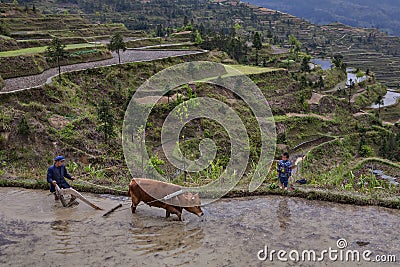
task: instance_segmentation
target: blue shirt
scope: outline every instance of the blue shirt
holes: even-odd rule
[[[280,160],[278,163],[278,175],[279,177],[283,177],[287,178],[291,176],[292,172],[292,166],[290,160]]]
[[[71,176],[67,171],[64,165],[57,167],[53,165],[48,168],[47,175],[47,180],[50,184],[50,191],[54,193],[55,189],[52,183],[54,181],[56,181],[57,185],[61,188],[70,188],[70,186],[65,179],[66,178],[71,179]]]

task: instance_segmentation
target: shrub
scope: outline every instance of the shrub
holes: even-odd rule
[[[18,125],[18,133],[24,136],[28,136],[31,133],[29,125],[25,117],[22,117],[22,118]]]
[[[368,145],[362,145],[359,151],[359,155],[362,157],[373,157],[375,154],[373,149]]]
[[[76,135],[75,130],[74,132],[74,127],[72,123],[68,123],[64,128],[59,131],[61,138],[67,141],[71,141]]]
[[[0,35],[10,36],[11,33],[9,27],[2,21],[0,21]]]

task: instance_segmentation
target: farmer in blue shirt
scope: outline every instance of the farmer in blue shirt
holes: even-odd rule
[[[285,152],[284,154],[283,152],[282,158],[278,163],[278,177],[280,181],[280,187],[282,190],[283,186],[285,190],[288,190],[288,183],[289,179],[291,176],[292,172],[292,168],[291,163],[289,159],[289,153]]]
[[[56,156],[54,160],[54,165],[48,168],[47,175],[47,180],[50,184],[50,192],[55,193],[55,186],[56,184],[61,188],[69,188],[71,187],[64,178],[67,178],[71,180],[75,180],[75,178],[70,175],[67,171],[65,166],[64,165],[65,158],[62,156]],[[57,195],[55,194],[55,200],[57,201],[58,199]]]

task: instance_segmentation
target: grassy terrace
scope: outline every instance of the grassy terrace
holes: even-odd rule
[[[383,121],[385,121],[393,123],[400,122],[400,101],[398,100],[396,104],[388,107],[385,107],[381,108],[381,112],[380,116]]]
[[[266,67],[261,67],[242,65],[226,65],[237,70],[247,75],[253,74],[257,74],[275,71],[279,70],[283,70],[282,68]],[[226,70],[229,72],[229,69]]]
[[[129,1],[128,8],[122,12],[111,12],[112,7],[109,3],[89,11],[80,0],[73,8],[82,13],[85,19],[97,24],[99,18],[95,15],[98,10],[102,15],[102,21],[116,21],[124,23],[127,28],[135,29],[142,23],[149,25],[169,25],[174,28],[182,27],[182,18],[178,16],[172,19],[166,16],[165,2],[169,2],[171,7],[187,11],[189,17],[195,18],[194,23],[206,25],[213,19],[213,26],[217,29],[235,26],[233,21],[239,18],[244,22],[240,24],[245,31],[260,31],[265,38],[270,30],[273,37],[265,41],[272,44],[284,46],[288,44],[287,41],[289,34],[294,34],[303,45],[303,49],[308,48],[314,54],[320,56],[330,56],[337,53],[342,53],[346,63],[364,70],[368,68],[375,73],[378,80],[395,88],[399,82],[400,72],[399,56],[400,38],[391,36],[379,31],[372,29],[353,28],[339,23],[332,23],[328,25],[313,25],[305,20],[297,18],[289,14],[264,9],[243,3],[237,6],[235,1],[201,1],[194,5],[193,1]],[[47,9],[52,9],[55,13],[61,7],[55,3],[47,6],[45,0],[42,4]],[[14,28],[10,25],[11,30],[26,27],[19,21],[13,20]],[[261,60],[264,58],[274,60],[268,54],[259,54]],[[85,24],[77,19],[74,23],[81,25]],[[215,13],[219,13],[219,18],[215,19]],[[226,21],[232,21],[227,26]],[[79,36],[87,37],[83,34]]]
[[[48,46],[43,46],[39,47],[36,47],[23,49],[8,51],[0,52],[0,57],[9,57],[25,55],[32,54],[44,53],[47,47]],[[99,46],[98,44],[81,43],[79,44],[71,44],[66,46],[66,49],[69,50],[79,49],[86,48],[93,48]]]
[[[227,74],[222,75],[221,78],[225,78],[227,77],[240,75],[245,74],[243,75],[259,74],[271,72],[276,71],[285,70],[281,68],[267,67],[263,67],[249,66],[237,64],[233,65],[227,64],[225,64],[226,68],[225,67],[226,73]],[[217,79],[219,77],[217,76],[213,77],[211,77],[201,80],[197,81],[200,82],[209,81],[213,79]]]
[[[77,176],[82,176],[73,186],[81,191],[104,192],[125,192],[131,178],[123,160],[120,133],[126,105],[135,89],[153,73],[170,66],[183,62],[182,57],[148,62],[125,64],[123,68],[115,66],[63,74],[62,81],[26,92],[20,92],[0,98],[0,120],[11,133],[3,142],[8,149],[0,149],[0,161],[5,162],[0,171],[0,186],[19,186],[35,188],[49,188],[43,174],[52,160],[53,141],[57,140],[62,148],[60,152],[68,157],[68,169]],[[375,139],[379,140],[385,129],[359,120],[344,110],[329,120],[324,120],[312,114],[291,117],[283,115],[274,117],[279,129],[285,129],[285,134],[278,132],[278,142],[292,148],[305,141],[310,141],[311,145],[300,149],[307,151],[307,156],[299,167],[298,173],[309,181],[308,185],[296,186],[296,190],[288,193],[279,190],[277,176],[274,169],[267,175],[265,183],[253,194],[287,194],[294,196],[358,204],[372,204],[395,208],[400,207],[399,189],[375,178],[368,170],[369,162],[373,161],[374,166],[388,174],[397,177],[399,170],[398,164],[387,164],[387,160],[382,161],[358,157],[356,152],[359,146],[358,133],[354,133],[356,124],[364,129],[367,142],[376,151],[379,144],[372,143]],[[282,105],[280,101],[291,104],[284,110],[292,110],[299,105],[300,97],[296,95],[298,87],[294,86],[292,77],[279,69],[237,65],[228,65],[245,73],[250,73],[254,82],[259,81],[262,92],[268,93],[270,86],[280,85],[280,94],[265,95],[274,110]],[[243,118],[250,134],[252,157],[256,160],[258,138],[254,120],[245,104],[226,91],[219,91],[209,85],[198,83],[195,89],[199,97],[213,95],[228,104],[234,99],[232,106]],[[222,149],[227,139],[224,133],[217,124],[204,120],[188,125],[184,133],[191,138],[185,143],[188,154],[196,155],[198,141],[209,133],[200,129],[208,129],[212,133],[218,133],[211,137]],[[94,129],[98,121],[95,116],[98,98],[103,96],[110,100],[116,124],[117,137],[105,144],[102,134]],[[148,122],[152,125],[148,133],[147,143],[151,155],[155,155],[162,160],[166,159],[159,150],[159,135],[164,118],[178,102],[173,102],[157,105]],[[221,163],[214,163],[214,172],[193,175],[189,174],[186,183],[182,175],[174,178],[175,183],[192,186],[198,183],[205,183],[217,175]],[[250,164],[247,174],[228,196],[239,196],[250,195],[245,189],[249,183],[253,167]],[[22,116],[26,118],[32,132],[27,137],[17,132],[22,120]],[[315,138],[327,135],[335,139],[321,144],[312,143]],[[175,174],[175,169],[166,161],[160,168],[168,174]],[[111,188],[106,190],[93,186],[88,186],[84,181]],[[190,60],[206,60],[203,55],[191,55]],[[224,151],[220,150],[217,156],[222,160],[226,159]],[[57,105],[48,105],[48,99],[59,101]],[[278,70],[277,75],[263,75],[274,70]],[[182,93],[187,99],[186,87],[181,87]],[[229,67],[227,75],[236,75]],[[42,140],[39,145],[35,140]]]
[[[134,63],[63,74],[61,82],[57,81],[37,89],[5,96],[0,99],[5,105],[0,105],[0,145],[0,185],[47,188],[48,185],[43,176],[53,157],[54,141],[60,145],[60,153],[68,157],[68,169],[84,181],[125,191],[131,177],[124,161],[121,143],[121,130],[125,109],[137,87],[152,75],[165,68],[187,60],[204,60],[203,55],[193,55],[184,58],[172,58],[148,62]],[[280,57],[260,53],[260,58],[265,56],[267,61],[274,62],[274,67],[262,67],[227,64],[221,78],[238,75],[238,71],[249,76],[259,87],[271,106],[277,128],[278,150],[292,150],[293,159],[306,155],[296,171],[299,176],[307,179],[308,184],[296,187],[289,195],[351,203],[379,205],[400,208],[400,189],[372,175],[369,169],[372,161],[375,168],[400,180],[398,163],[387,164],[387,160],[364,158],[378,155],[381,140],[389,129],[384,127],[371,116],[354,116],[348,110],[346,102],[333,96],[323,98],[319,104],[308,104],[313,92],[310,84],[302,88],[299,83],[300,73],[290,72],[276,66],[282,66]],[[149,118],[146,142],[150,156],[161,160],[160,169],[177,184],[192,186],[206,183],[216,178],[228,159],[227,135],[219,125],[207,120],[199,120],[187,125],[184,134],[188,139],[180,142],[187,155],[197,157],[199,141],[204,137],[213,138],[218,148],[217,159],[205,173],[188,174],[187,181],[182,173],[176,177],[176,171],[169,163],[160,149],[160,134],[164,117],[179,104],[178,93],[185,99],[190,99],[188,86],[182,86],[176,93],[176,98],[157,105]],[[288,28],[292,32],[297,32],[305,47],[314,41],[309,36],[315,35],[315,46],[326,48],[326,39],[337,40],[332,51],[347,50],[351,53],[360,52],[360,61],[364,62],[371,57],[378,57],[379,53],[366,54],[368,46],[363,42],[348,50],[349,39],[339,39],[347,32],[351,33],[352,29],[338,30],[333,33],[325,33],[318,26],[313,33],[307,22],[286,15],[262,14],[263,18],[268,17],[275,35],[283,39],[287,38]],[[246,191],[258,157],[260,140],[256,121],[247,105],[233,94],[216,86],[199,82],[194,84],[196,94],[200,97],[207,96],[215,98],[235,109],[245,123],[250,139],[250,159],[246,174],[230,196],[249,195]],[[95,115],[99,97],[109,101],[115,123],[116,137],[105,143],[103,134],[94,127],[99,123]],[[42,65],[36,64],[38,60],[29,54],[44,53],[46,47],[43,42],[39,47],[0,52],[0,59],[8,61],[21,61],[25,69],[17,68],[20,73],[32,69],[17,56],[28,55],[38,71],[48,67],[43,55],[39,55]],[[37,38],[52,34],[56,36],[87,38],[102,35],[109,31],[82,29],[75,31],[55,27],[44,32],[37,32],[25,37],[26,32],[19,32],[21,38]],[[288,194],[279,190],[276,170],[272,168],[261,188],[254,194]],[[314,72],[306,74],[312,83],[321,73],[324,77],[325,89],[329,89],[343,78],[333,70],[327,73]],[[186,36],[181,38],[173,37],[167,41],[159,38],[129,41],[132,46],[150,45],[162,42],[188,40]],[[68,50],[89,49],[97,46],[78,39],[75,44],[66,46]],[[382,109],[381,118],[395,120],[399,110]],[[362,136],[371,153],[361,156],[359,151]],[[98,188],[77,182],[76,189],[97,192]],[[30,132],[23,134],[20,129],[25,120]],[[226,58],[215,53],[216,62],[228,62]],[[58,105],[48,105],[48,99],[54,100]],[[300,66],[297,61],[290,69],[294,70]],[[249,25],[254,30],[263,30],[254,25]],[[372,94],[365,93],[365,97],[372,98]],[[388,59],[395,57],[385,54]],[[396,73],[396,67],[391,72]]]

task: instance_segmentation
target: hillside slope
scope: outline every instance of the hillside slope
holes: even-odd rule
[[[46,13],[55,12],[61,13],[65,12],[81,14],[91,22],[105,22],[110,21],[123,24],[131,30],[144,30],[152,34],[156,33],[160,24],[164,29],[180,28],[185,27],[185,23],[192,24],[200,29],[202,24],[205,32],[210,31],[229,33],[238,24],[244,31],[261,31],[264,40],[277,45],[288,46],[288,35],[293,34],[303,43],[303,47],[317,56],[331,56],[335,54],[342,54],[346,63],[355,67],[374,71],[378,80],[385,84],[395,88],[400,84],[400,38],[387,35],[379,30],[355,28],[338,23],[321,26],[313,24],[303,19],[284,13],[252,5],[236,0],[218,0],[208,1],[204,0],[158,1],[154,0],[148,1],[90,0],[81,1],[69,0],[58,1],[54,3],[47,0],[41,0],[34,3]],[[251,41],[252,36],[247,36],[246,40]],[[19,1],[29,3],[30,6],[32,1]],[[392,20],[394,26],[396,21]]]
[[[131,27],[146,25],[149,34],[154,34],[154,25],[177,25],[182,31],[191,26],[196,27],[203,24],[206,38],[221,40],[218,36],[234,35],[230,41],[234,44],[242,38],[249,43],[236,50],[246,50],[251,44],[255,30],[262,32],[265,46],[273,44],[289,58],[279,61],[276,54],[260,53],[259,57],[271,57],[270,66],[260,67],[236,64],[235,60],[226,57],[226,53],[214,50],[207,53],[175,58],[89,69],[61,75],[61,80],[30,90],[0,95],[0,184],[15,185],[13,181],[29,182],[47,188],[44,175],[55,154],[64,154],[68,159],[68,167],[71,172],[99,185],[125,189],[131,177],[124,160],[121,131],[126,108],[132,96],[141,84],[161,70],[182,62],[196,60],[226,62],[246,72],[268,101],[276,122],[277,144],[276,158],[284,151],[290,151],[293,160],[301,162],[297,170],[298,175],[307,179],[309,187],[362,192],[371,197],[400,195],[400,188],[371,174],[371,165],[399,180],[400,138],[398,124],[383,125],[378,111],[366,112],[362,110],[386,93],[386,88],[376,83],[372,72],[365,72],[365,80],[351,86],[349,90],[330,90],[345,78],[346,70],[341,61],[335,67],[325,71],[318,67],[310,68],[305,51],[331,56],[345,49],[358,58],[383,55],[386,60],[395,58],[400,41],[378,31],[354,28],[337,23],[321,27],[287,14],[233,1],[150,1],[146,3],[106,0],[98,10],[106,10],[106,19],[132,22]],[[199,144],[207,137],[216,143],[216,157],[206,169],[196,173],[186,173],[175,168],[162,152],[161,130],[166,116],[186,101],[206,96],[216,99],[232,108],[245,125],[249,139],[249,159],[242,185],[247,185],[252,174],[259,171],[256,167],[261,151],[259,130],[255,115],[239,96],[214,84],[196,80],[173,88],[154,107],[146,123],[145,143],[150,160],[142,161],[140,173],[130,173],[135,177],[148,176],[148,167],[152,165],[174,183],[189,185],[200,185],[218,178],[227,164],[232,153],[228,135],[219,123],[202,117],[186,123],[175,144],[192,161],[200,155]],[[142,10],[129,12],[115,12],[115,4],[124,2],[127,8],[136,3]],[[273,167],[269,174],[265,174],[269,189],[277,188],[277,175]],[[302,51],[296,51],[288,42],[290,34],[295,34],[303,43]],[[221,73],[210,72],[216,80],[230,79],[231,74],[220,65]],[[100,1],[88,0],[80,2],[90,11],[97,10],[88,4]],[[91,20],[104,19],[94,12],[84,15]],[[77,1],[68,1],[72,4],[63,8],[79,7]],[[113,130],[105,134],[106,123],[113,126]],[[143,137],[139,133],[134,132],[132,138]],[[144,24],[135,24],[144,16]],[[396,64],[390,73],[396,76]],[[173,12],[186,14],[186,18]],[[73,31],[66,28],[65,35]],[[164,9],[170,3],[171,9]],[[188,71],[197,71],[188,67]]]
[[[377,28],[392,35],[400,36],[400,20],[398,15],[400,12],[400,2],[389,0],[373,1],[375,0],[356,0],[352,1],[334,0],[326,0],[322,1],[314,0],[304,0],[300,1],[292,0],[250,0],[245,2],[260,6],[278,10],[309,20],[310,22],[322,25],[334,22],[338,22],[352,26],[359,27],[372,27]]]

